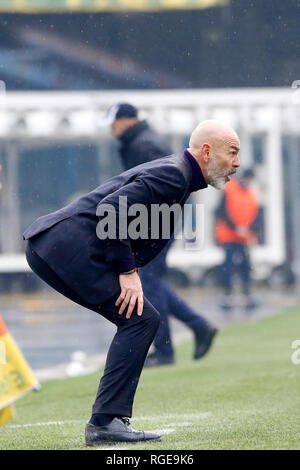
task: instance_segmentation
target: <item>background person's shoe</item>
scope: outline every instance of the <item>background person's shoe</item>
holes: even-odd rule
[[[203,333],[203,331],[200,332],[194,331],[195,338],[195,342],[194,359],[199,359],[203,357],[209,350],[212,344],[214,338],[218,331],[219,330],[215,327],[209,327],[207,331],[208,332]]]
[[[244,297],[244,307],[246,311],[251,311],[257,309],[259,306],[258,302],[253,299],[250,295]]]
[[[96,426],[90,423],[86,423],[85,434],[85,440],[86,446],[95,446],[103,444],[113,444],[123,442],[130,442],[130,443],[150,441],[161,441],[161,436],[157,434],[146,431],[137,431],[131,428],[129,420],[125,418],[119,418],[115,417],[107,426]]]
[[[157,352],[154,352],[147,355],[144,365],[144,367],[154,367],[162,365],[167,365],[174,364],[175,360],[173,355],[163,355]]]
[[[229,295],[224,295],[224,296],[221,303],[220,304],[220,308],[225,311],[231,311],[234,307],[234,300],[232,295],[231,294]]]

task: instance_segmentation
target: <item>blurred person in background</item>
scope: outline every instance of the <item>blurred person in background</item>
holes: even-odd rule
[[[249,252],[249,245],[255,243],[257,237],[252,227],[258,215],[258,198],[257,194],[251,187],[255,176],[253,170],[249,168],[244,171],[240,180],[233,179],[227,184],[219,206],[216,211],[216,241],[225,249],[225,260],[222,269],[222,276],[224,291],[224,300],[221,306],[224,310],[230,310],[234,306],[232,294],[233,286],[233,280],[236,267],[239,268],[244,298],[244,307],[248,310],[254,309],[257,305],[251,295],[251,266]]]
[[[209,350],[217,330],[214,326],[209,323],[205,318],[198,314],[181,299],[164,279],[167,271],[166,257],[173,241],[172,239],[151,263],[141,269],[140,274],[145,295],[154,307],[160,312],[161,318],[160,325],[154,340],[154,351],[147,356],[144,367],[152,367],[167,364],[173,364],[175,360],[168,315],[172,315],[192,330],[195,340],[194,359],[201,359]],[[127,170],[140,164],[172,154],[172,150],[164,137],[160,135],[144,120],[138,120],[138,109],[129,103],[121,103],[113,106],[108,110],[107,115],[102,124],[111,126],[111,134],[121,142],[119,151],[123,166]]]

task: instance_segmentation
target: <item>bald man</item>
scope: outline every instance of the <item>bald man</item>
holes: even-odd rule
[[[108,352],[104,373],[100,382],[90,421],[86,425],[85,437],[87,447],[103,443],[153,441],[162,439],[157,433],[137,431],[131,428],[128,418],[132,416],[133,400],[146,356],[159,325],[159,313],[144,296],[138,270],[154,258],[169,241],[152,217],[152,209],[162,204],[172,207],[175,203],[182,207],[191,193],[211,185],[219,189],[223,188],[240,164],[238,156],[240,145],[239,138],[233,129],[216,121],[203,121],[192,133],[189,146],[183,153],[172,155],[137,166],[113,178],[69,205],[53,213],[40,217],[22,235],[28,242],[26,250],[27,261],[36,274],[60,293],[82,306],[98,313],[117,326],[117,330]],[[137,209],[148,216],[137,223],[134,217]],[[176,221],[173,217],[169,221],[172,235]],[[138,232],[130,229],[145,224]]]

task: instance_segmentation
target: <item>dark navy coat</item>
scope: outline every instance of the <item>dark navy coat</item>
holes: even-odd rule
[[[176,203],[183,205],[191,191],[207,187],[199,166],[192,156],[183,153],[169,156],[140,165],[112,178],[94,190],[60,210],[41,217],[31,224],[23,234],[23,239],[31,241],[32,247],[37,253],[55,272],[70,287],[84,300],[90,303],[99,304],[118,294],[120,290],[118,274],[135,266],[140,267],[145,265],[158,254],[168,241],[167,239],[141,239],[133,240],[129,239],[101,240],[97,237],[96,230],[99,218],[96,214],[98,206],[102,204],[110,204],[115,207],[118,216],[119,196],[126,196],[128,208],[137,202],[146,205],[167,203],[169,205]]]

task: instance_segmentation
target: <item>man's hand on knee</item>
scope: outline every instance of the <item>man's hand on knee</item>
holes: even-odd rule
[[[137,301],[137,314],[141,317],[143,310],[143,294],[142,285],[138,274],[136,271],[129,274],[120,274],[119,279],[121,290],[120,296],[118,298],[115,304],[117,306],[121,305],[118,313],[121,315],[124,311],[127,306],[128,306],[126,317],[128,320],[131,316]]]

